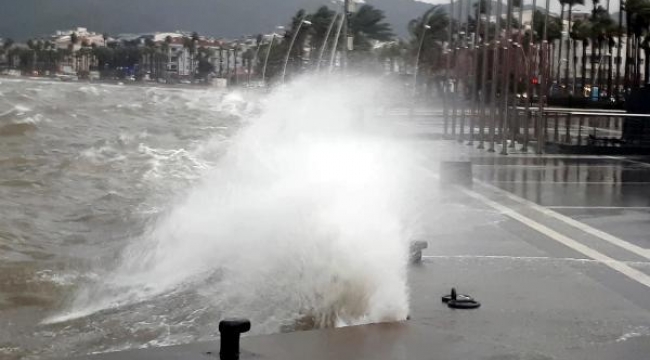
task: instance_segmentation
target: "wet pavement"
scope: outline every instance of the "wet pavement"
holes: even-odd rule
[[[411,267],[408,274],[411,287],[411,320],[407,322],[244,338],[242,359],[429,359],[650,359],[650,170],[650,158],[638,157],[575,156],[522,154],[500,156],[450,141],[422,142],[431,158],[431,183],[437,183],[436,170],[440,160],[469,160],[472,164],[474,183],[472,189],[452,188],[444,191],[445,214],[431,212],[432,225],[426,239],[429,243],[422,263]],[[104,359],[184,359],[218,358],[219,343],[206,343],[186,346],[98,356]],[[472,295],[482,302],[481,309],[468,311],[448,309],[439,299],[452,288]]]

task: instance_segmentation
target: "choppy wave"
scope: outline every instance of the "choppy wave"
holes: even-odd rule
[[[250,125],[234,138],[221,158],[213,164],[196,163],[184,150],[162,151],[140,146],[140,150],[158,160],[178,158],[203,170],[202,179],[143,235],[135,239],[123,254],[115,270],[108,273],[100,284],[82,290],[69,310],[47,321],[65,321],[108,309],[136,304],[165,294],[196,288],[202,300],[223,314],[241,314],[253,319],[259,331],[277,331],[289,322],[297,328],[330,326],[404,319],[408,313],[408,291],[406,283],[407,244],[413,230],[402,221],[410,215],[412,156],[411,150],[390,137],[369,134],[358,121],[356,104],[366,102],[375,85],[368,82],[348,84],[349,91],[342,92],[339,84],[323,85],[315,91],[306,80],[281,90],[266,100],[259,116],[250,120]],[[223,97],[224,105],[219,110],[236,112],[248,109],[239,95]],[[159,172],[153,169],[155,176],[175,176],[172,171]],[[222,143],[221,139],[212,139],[204,149],[212,142]]]

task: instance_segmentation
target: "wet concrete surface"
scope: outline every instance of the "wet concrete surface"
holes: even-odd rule
[[[443,141],[432,152],[439,158],[472,160],[475,182],[472,190],[459,190],[443,199],[446,212],[429,214],[433,224],[445,223],[445,227],[433,226],[425,236],[429,244],[421,264],[410,267],[411,319],[406,322],[243,338],[243,359],[518,359],[650,359],[650,250],[650,170],[650,158],[621,158],[586,156],[541,156],[529,155],[499,156]],[[100,359],[199,359],[218,358],[219,343],[206,343],[178,347],[99,355]],[[482,301],[481,309],[467,311],[450,309],[439,300],[453,287]]]

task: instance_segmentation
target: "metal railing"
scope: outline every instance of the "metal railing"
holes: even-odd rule
[[[508,119],[504,124],[505,114],[502,107],[487,109],[484,114],[469,106],[457,111],[456,116],[464,116],[469,122],[449,121],[453,115],[449,111],[445,122],[445,111],[435,111],[415,112],[411,109],[407,114],[384,112],[382,116],[407,116],[411,118],[429,119],[433,118],[442,119],[441,128],[443,138],[460,141],[467,141],[467,145],[478,143],[477,149],[486,149],[491,152],[500,151],[501,155],[512,151],[523,152],[533,151],[539,154],[544,153],[549,146],[578,147],[583,146],[606,147],[643,146],[650,148],[650,114],[627,113],[621,110],[583,109],[552,107],[544,107],[541,112],[538,106],[509,106]],[[648,122],[648,140],[639,135],[636,139],[628,135],[635,130],[627,131],[628,136],[624,137],[624,120],[630,118]],[[442,126],[444,122],[448,126]]]
[[[547,145],[580,146],[622,146],[636,144],[623,138],[624,118],[649,119],[650,114],[634,114],[619,110],[595,110],[549,107],[545,107],[541,112],[537,106],[526,107],[508,107],[509,113],[500,108],[494,109],[494,116],[488,112],[485,117],[481,119],[480,114],[467,114],[466,116],[479,118],[473,125],[480,124],[478,129],[468,133],[474,134],[472,139],[464,138],[462,128],[443,135],[454,138],[460,141],[465,140],[472,142],[487,143],[488,150],[494,150],[501,143],[501,154],[507,154],[509,149],[527,152],[530,145],[534,143],[536,152],[540,154],[544,152]],[[650,143],[639,140],[636,145],[650,146]],[[521,146],[518,150],[517,145]]]

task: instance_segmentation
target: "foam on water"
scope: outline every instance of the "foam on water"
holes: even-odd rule
[[[96,284],[80,290],[69,309],[46,321],[57,322],[85,316],[98,311],[143,301],[190,288],[226,316],[241,315],[250,318],[256,326],[272,332],[288,322],[300,322],[319,327],[405,319],[409,311],[406,273],[408,244],[414,229],[415,200],[413,151],[403,143],[387,136],[378,123],[362,117],[360,109],[378,105],[380,84],[372,80],[336,81],[319,78],[305,78],[274,92],[263,100],[260,113],[228,143],[228,148],[187,194],[176,200],[145,234],[135,239],[124,251],[115,267]],[[241,110],[242,97],[235,94],[221,99]],[[223,138],[215,138],[201,147],[210,148],[212,143],[223,143]]]

